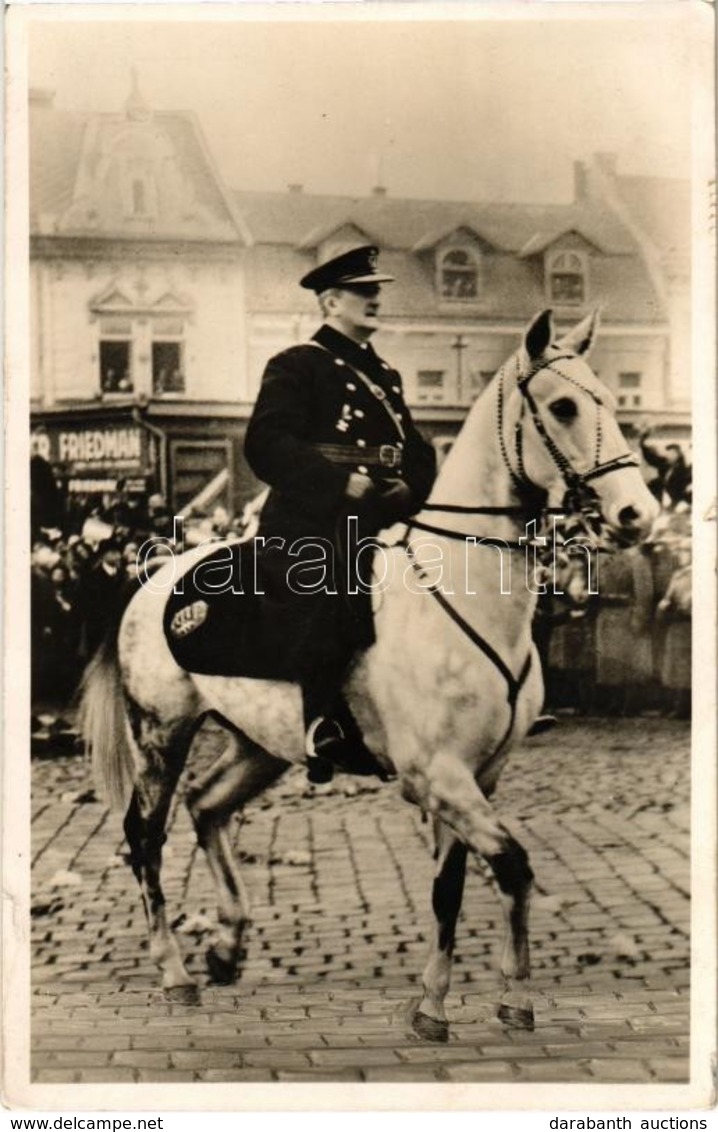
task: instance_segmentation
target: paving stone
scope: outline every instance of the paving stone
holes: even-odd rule
[[[197,1070],[231,1068],[239,1067],[243,1062],[242,1056],[229,1050],[179,1050],[174,1052],[171,1059],[173,1068],[180,1069],[190,1069]]]
[[[244,1067],[233,1070],[213,1069],[197,1072],[196,1080],[209,1083],[213,1082],[218,1083],[247,1082],[263,1083],[278,1079],[271,1070],[251,1069]]]
[[[591,1058],[588,1063],[588,1067],[592,1075],[598,1080],[604,1082],[640,1082],[650,1079],[650,1072],[646,1063],[642,1061],[614,1058]]]
[[[280,1082],[294,1083],[322,1081],[326,1079],[321,1070],[294,1071],[286,1070],[278,1070],[275,1078]],[[332,1074],[332,1082],[360,1082],[365,1079],[360,1069],[335,1070]]]
[[[190,1083],[198,1078],[192,1070],[180,1070],[156,1068],[149,1068],[137,1070],[136,1077],[137,1081],[141,1083],[151,1083],[155,1084],[168,1083]]]
[[[446,1066],[446,1079],[455,1082],[483,1082],[487,1083],[496,1082],[516,1081],[518,1077],[518,1069],[511,1063],[491,1060],[484,1062],[460,1062]]]
[[[139,1069],[160,1068],[170,1068],[170,1055],[166,1053],[144,1050],[120,1051],[113,1055],[112,1062],[113,1066],[128,1066]]]
[[[371,1066],[364,1070],[362,1074],[364,1080],[369,1083],[388,1083],[417,1082],[434,1083],[445,1078],[444,1074],[429,1064],[423,1066],[385,1066],[381,1067]]]
[[[674,1082],[689,1083],[689,1066],[687,1061],[683,1064],[678,1060],[671,1057],[653,1057],[648,1058],[648,1067],[656,1080],[662,1082]]]
[[[519,1079],[523,1081],[570,1082],[589,1080],[589,1073],[587,1068],[575,1059],[563,1059],[554,1058],[541,1061],[518,1061]]]
[[[85,1069],[81,1070],[78,1076],[78,1080],[82,1083],[127,1083],[134,1082],[138,1079],[135,1071],[129,1068],[106,1067],[102,1069]]]
[[[32,1079],[38,1083],[74,1083],[80,1080],[80,1071],[68,1068],[62,1069],[52,1068],[42,1068],[33,1074]]]

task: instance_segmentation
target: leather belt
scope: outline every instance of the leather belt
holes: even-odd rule
[[[313,446],[315,450],[334,463],[347,463],[347,464],[400,469],[402,464],[402,449],[396,446],[387,444],[371,447],[361,447],[354,445],[317,444]]]

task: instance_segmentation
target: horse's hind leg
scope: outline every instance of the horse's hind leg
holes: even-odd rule
[[[160,729],[134,702],[130,702],[131,733],[130,740],[137,767],[135,786],[124,822],[125,834],[129,845],[131,866],[140,886],[148,922],[150,955],[162,973],[162,985],[168,997],[181,1001],[197,1002],[197,988],[185,968],[178,944],[168,924],[164,895],[161,886],[161,864],[166,822],[172,797],[186,760],[195,729],[186,724],[172,732]]]
[[[227,983],[234,981],[239,957],[242,934],[249,917],[249,899],[232,848],[229,826],[233,813],[275,781],[288,767],[287,763],[270,755],[242,735],[232,732],[230,743],[223,754],[202,778],[192,783],[188,790],[186,801],[195,826],[198,841],[203,848],[216,885],[218,900],[218,939],[207,951],[208,970],[214,982]]]

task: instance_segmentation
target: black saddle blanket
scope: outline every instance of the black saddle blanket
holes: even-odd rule
[[[219,545],[176,582],[166,604],[163,624],[167,643],[177,664],[188,672],[302,682],[316,672],[318,666],[345,663],[352,651],[343,634],[345,599],[338,594],[293,592],[287,584],[287,560],[278,552],[264,547],[255,551],[254,541]]]

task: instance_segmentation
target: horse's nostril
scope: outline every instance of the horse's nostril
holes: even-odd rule
[[[627,505],[620,510],[618,517],[621,526],[632,526],[640,518],[640,514],[632,505]]]

